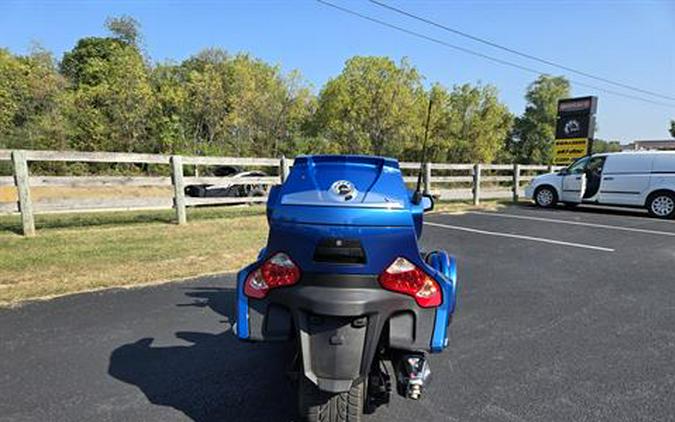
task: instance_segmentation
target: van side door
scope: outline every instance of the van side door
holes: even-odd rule
[[[586,177],[585,173],[586,167],[591,157],[583,157],[572,164],[561,173],[563,178],[561,188],[561,199],[563,202],[574,203],[581,203],[586,187]]]
[[[598,202],[607,204],[628,205],[643,205],[650,186],[650,181],[653,158],[653,154],[647,154],[620,153],[608,155],[603,168],[602,177]]]

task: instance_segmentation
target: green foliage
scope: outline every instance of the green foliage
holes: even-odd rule
[[[3,104],[0,108],[0,133],[6,136],[9,131],[15,127],[15,119],[21,106],[22,95],[27,91],[26,82],[23,77],[24,73],[22,63],[8,51],[4,49],[0,49],[0,87],[0,104]]]
[[[206,50],[179,65],[169,64],[159,65],[153,69],[152,76],[158,107],[152,120],[156,124],[154,130],[159,149],[205,155],[240,155],[277,156],[281,154],[294,154],[296,145],[302,136],[302,128],[314,109],[315,100],[296,71],[283,76],[278,68],[244,54],[232,56],[221,50]]]
[[[606,141],[599,139],[594,139],[593,142],[592,152],[595,153],[618,152],[622,151],[620,141]]]
[[[431,94],[435,104],[433,114],[430,142],[431,160],[445,162],[478,162],[489,163],[495,161],[502,150],[504,142],[512,126],[513,118],[505,105],[499,102],[496,88],[492,86],[472,86],[468,84],[453,87],[452,92],[439,85],[433,86]]]
[[[71,147],[81,150],[106,150],[130,152],[140,152],[148,150],[144,142],[148,139],[147,124],[150,113],[155,105],[155,97],[150,83],[147,69],[142,56],[136,47],[116,39],[108,38],[87,38],[80,41],[73,50],[65,55],[62,65],[63,72],[70,80],[72,86],[68,89],[64,113],[71,125]]]
[[[319,95],[318,108],[312,123],[313,134],[319,138],[327,140],[330,152],[388,155],[397,155],[419,137],[423,116],[420,112],[426,102],[420,74],[405,60],[398,64],[386,57],[357,57],[348,60],[341,74],[328,82]]]
[[[527,104],[524,114],[520,117],[516,118],[509,145],[514,157],[518,162],[527,163],[552,163],[552,148],[555,135],[555,130],[558,99],[570,97],[570,84],[566,78],[542,75],[529,86],[525,96]]]
[[[73,50],[65,53],[61,62],[60,67],[61,73],[76,87],[83,85],[94,86],[102,82],[101,78],[103,75],[97,71],[96,67],[109,62],[120,51],[130,46],[124,42],[115,38],[88,37],[79,40]]]
[[[138,46],[141,39],[140,24],[137,20],[132,17],[125,15],[118,17],[110,17],[106,19],[105,24],[106,28],[117,38],[130,45]]]
[[[435,161],[484,162],[519,160],[523,162],[549,162],[557,99],[569,95],[569,83],[563,78],[541,76],[527,90],[528,105],[523,116],[515,119],[499,98],[495,86],[463,84],[449,89],[437,84],[425,90],[422,75],[405,59],[397,63],[386,57],[353,57],[346,62],[342,71],[315,94],[298,71],[282,72],[280,68],[246,54],[230,54],[220,49],[207,49],[181,62],[152,63],[142,54],[140,24],[129,16],[108,19],[105,24],[111,36],[81,38],[58,64],[50,54],[38,47],[24,57],[0,48],[0,148],[56,149],[271,157],[313,153],[351,153],[388,155],[407,160],[419,159],[429,97],[435,98],[429,136],[430,157]],[[104,164],[34,163],[30,170],[51,173],[156,173],[151,166],[112,166]]]
[[[670,125],[670,127],[669,131],[671,136],[674,137],[675,137],[675,120],[671,120]]]
[[[63,104],[63,94],[66,84],[65,79],[58,73],[52,56],[37,46],[28,56],[21,57],[13,55],[7,51],[0,49],[0,115],[0,147],[17,148],[35,148],[39,147],[60,148],[64,142],[64,128],[66,123],[61,120],[59,112]]]

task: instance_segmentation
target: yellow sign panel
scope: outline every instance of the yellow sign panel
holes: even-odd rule
[[[565,165],[571,163],[577,159],[587,155],[588,142],[588,138],[575,138],[573,139],[561,139],[555,140],[554,147],[554,154],[553,163],[556,165]]]

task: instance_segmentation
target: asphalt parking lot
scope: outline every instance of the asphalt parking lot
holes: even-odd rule
[[[668,421],[675,412],[675,222],[651,219],[639,212],[589,208],[542,210],[527,206],[513,206],[494,212],[428,215],[422,242],[425,249],[445,248],[458,258],[460,297],[448,351],[431,357],[433,380],[427,395],[419,403],[396,398],[367,421]],[[223,276],[132,290],[116,290],[72,296],[0,311],[0,421],[294,421],[295,397],[284,379],[284,346],[240,343],[231,335],[229,322],[233,314],[233,277]]]

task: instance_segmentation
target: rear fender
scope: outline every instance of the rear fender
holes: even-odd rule
[[[242,340],[248,340],[250,335],[249,318],[249,307],[248,298],[244,293],[244,284],[249,274],[258,266],[258,262],[255,262],[240,270],[237,275],[236,296],[236,321],[233,327],[233,331],[238,338]]]
[[[449,256],[444,250],[432,252],[426,256],[426,263],[436,271],[435,278],[442,290],[443,296],[443,303],[437,308],[432,338],[430,348],[432,352],[441,352],[448,344],[448,339],[447,332],[451,317],[455,309],[456,303],[457,282],[456,265],[455,257]]]

